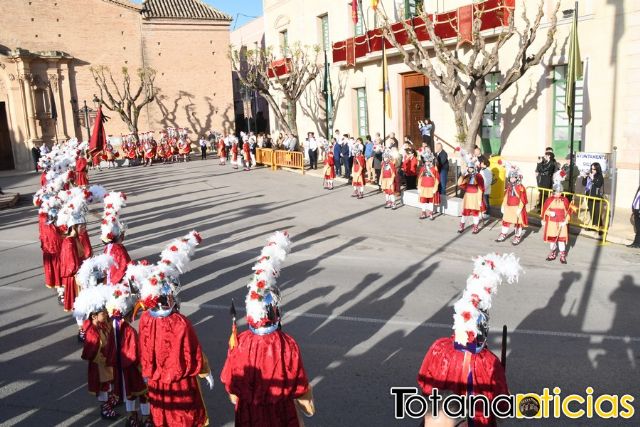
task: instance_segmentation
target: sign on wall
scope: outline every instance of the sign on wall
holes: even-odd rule
[[[592,163],[598,162],[602,169],[603,174],[607,173],[609,166],[609,153],[580,152],[576,152],[576,166],[580,171],[581,174],[588,175],[590,172],[590,168]]]

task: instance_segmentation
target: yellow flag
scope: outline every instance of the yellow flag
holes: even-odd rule
[[[385,112],[388,118],[391,119],[392,117],[391,96],[390,91],[388,71],[388,66],[387,62],[386,49],[384,49],[384,38],[383,41],[383,88],[384,92]]]

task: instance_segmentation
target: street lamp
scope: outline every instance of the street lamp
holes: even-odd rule
[[[74,111],[76,119],[81,127],[83,120],[87,133],[87,141],[89,141],[91,137],[90,128],[90,120],[95,119],[96,111],[86,105],[88,104],[84,100],[84,106]],[[71,103],[75,104],[78,102],[74,99]]]

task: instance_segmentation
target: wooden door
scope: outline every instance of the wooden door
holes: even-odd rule
[[[8,125],[6,105],[6,102],[0,102],[0,170],[10,170],[15,168],[13,155]]]
[[[424,75],[420,74],[409,74],[403,76],[404,99],[403,108],[403,136],[408,136],[411,140],[416,148],[421,146],[421,135],[418,126],[418,121],[424,121],[426,117],[429,117],[429,90],[428,81]]]

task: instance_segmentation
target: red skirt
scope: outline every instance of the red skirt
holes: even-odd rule
[[[75,279],[75,275],[70,277],[62,277],[62,286],[64,286],[64,311],[68,312],[73,310],[75,300],[78,294],[78,288]]]
[[[90,184],[89,183],[86,172],[76,172],[75,184],[78,186],[87,186]]]
[[[49,288],[57,287],[61,286],[60,267],[60,262],[58,254],[54,254],[43,252],[43,261],[45,281],[45,286]]]
[[[197,426],[203,426],[208,424],[208,417],[201,394],[199,381],[196,376],[191,376],[169,384],[154,380],[148,380],[148,398],[151,408],[151,414],[154,426],[182,426],[186,427]]]

